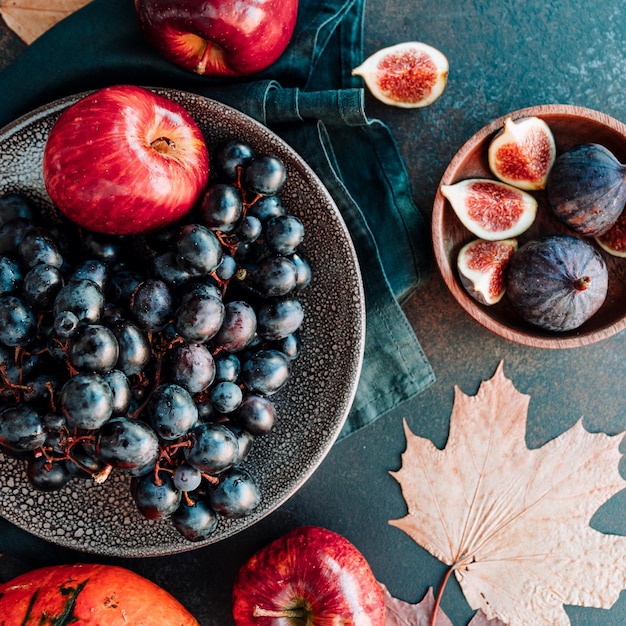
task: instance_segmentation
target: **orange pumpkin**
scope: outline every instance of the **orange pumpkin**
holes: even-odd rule
[[[121,567],[95,564],[76,564],[45,567],[23,574],[0,586],[0,626],[168,626],[199,626],[197,620],[169,593],[154,583],[131,571]]]

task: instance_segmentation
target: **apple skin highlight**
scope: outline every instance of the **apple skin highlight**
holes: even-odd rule
[[[169,0],[135,0],[135,8],[141,29],[149,43],[166,59],[189,71],[208,76],[245,76],[257,73],[267,68],[283,54],[292,36],[296,23],[299,0],[183,0],[173,3]]]
[[[86,229],[106,234],[129,235],[149,231],[175,222],[189,211],[207,185],[210,167],[208,150],[201,130],[186,110],[180,104],[146,89],[128,85],[118,85],[92,92],[66,109],[52,127],[44,149],[43,166],[44,185],[53,203],[68,219]]]

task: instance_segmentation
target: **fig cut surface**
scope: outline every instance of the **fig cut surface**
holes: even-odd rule
[[[452,208],[463,225],[476,237],[491,241],[514,238],[526,231],[535,220],[537,209],[537,200],[529,193],[500,181],[480,178],[472,178],[449,185],[441,185],[440,190],[444,197],[449,201]]]
[[[488,159],[490,170],[501,181],[525,190],[537,190],[546,188],[548,176],[556,157],[556,150],[555,141],[551,130],[545,121],[537,117],[527,117],[516,120],[506,118],[502,129],[490,142],[488,150]]]
[[[447,57],[439,50],[425,43],[412,41],[401,43],[378,50],[352,71],[353,75],[361,76],[372,95],[385,104],[403,108],[417,108],[429,106],[441,96],[446,87],[449,68]]]
[[[457,266],[461,283],[471,297],[485,305],[493,305],[500,301],[506,292],[506,274],[509,263],[518,246],[517,240],[511,239],[496,241],[491,241],[476,239],[464,245],[459,252],[457,260]]]

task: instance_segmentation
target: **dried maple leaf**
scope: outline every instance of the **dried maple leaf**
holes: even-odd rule
[[[0,13],[9,28],[15,32],[25,43],[30,44],[42,34],[62,19],[87,4],[91,0],[0,0]]]
[[[392,473],[400,484],[409,514],[391,522],[452,569],[470,606],[513,626],[566,626],[571,624],[562,604],[609,608],[626,586],[626,537],[605,534],[590,528],[589,521],[600,505],[626,486],[618,471],[620,437],[585,431],[580,421],[564,433],[537,449],[528,449],[524,441],[529,397],[517,391],[505,376],[501,363],[492,379],[482,383],[477,394],[470,398],[456,388],[448,441],[443,451],[436,448],[429,440],[413,435],[405,424],[407,443],[400,470]]]
[[[433,623],[433,614],[436,608],[436,601],[431,586],[420,602],[413,604],[394,598],[385,586],[381,584],[387,610],[385,626],[453,626],[452,623],[441,609],[437,607],[437,614]],[[499,619],[487,619],[483,612],[479,609],[467,626],[505,626]]]

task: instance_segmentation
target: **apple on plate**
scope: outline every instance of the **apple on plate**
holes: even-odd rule
[[[148,40],[164,58],[188,70],[207,76],[245,76],[256,73],[268,67],[281,56],[291,39],[297,18],[298,0],[177,0],[135,0],[135,7],[141,29]]]
[[[88,94],[64,110],[51,129],[44,148],[43,163],[43,177],[46,190],[52,201],[67,218],[84,228],[101,233],[124,235],[140,233],[165,226],[177,220],[189,211],[206,187],[209,174],[209,154],[201,129],[182,105],[150,90],[130,85],[114,85]]]
[[[335,532],[315,526],[303,526],[295,529],[261,549],[240,568],[233,587],[233,616],[237,626],[269,626],[273,624],[319,626],[330,624],[341,624],[347,626],[384,626],[386,614],[383,592],[364,556],[350,541]]]

